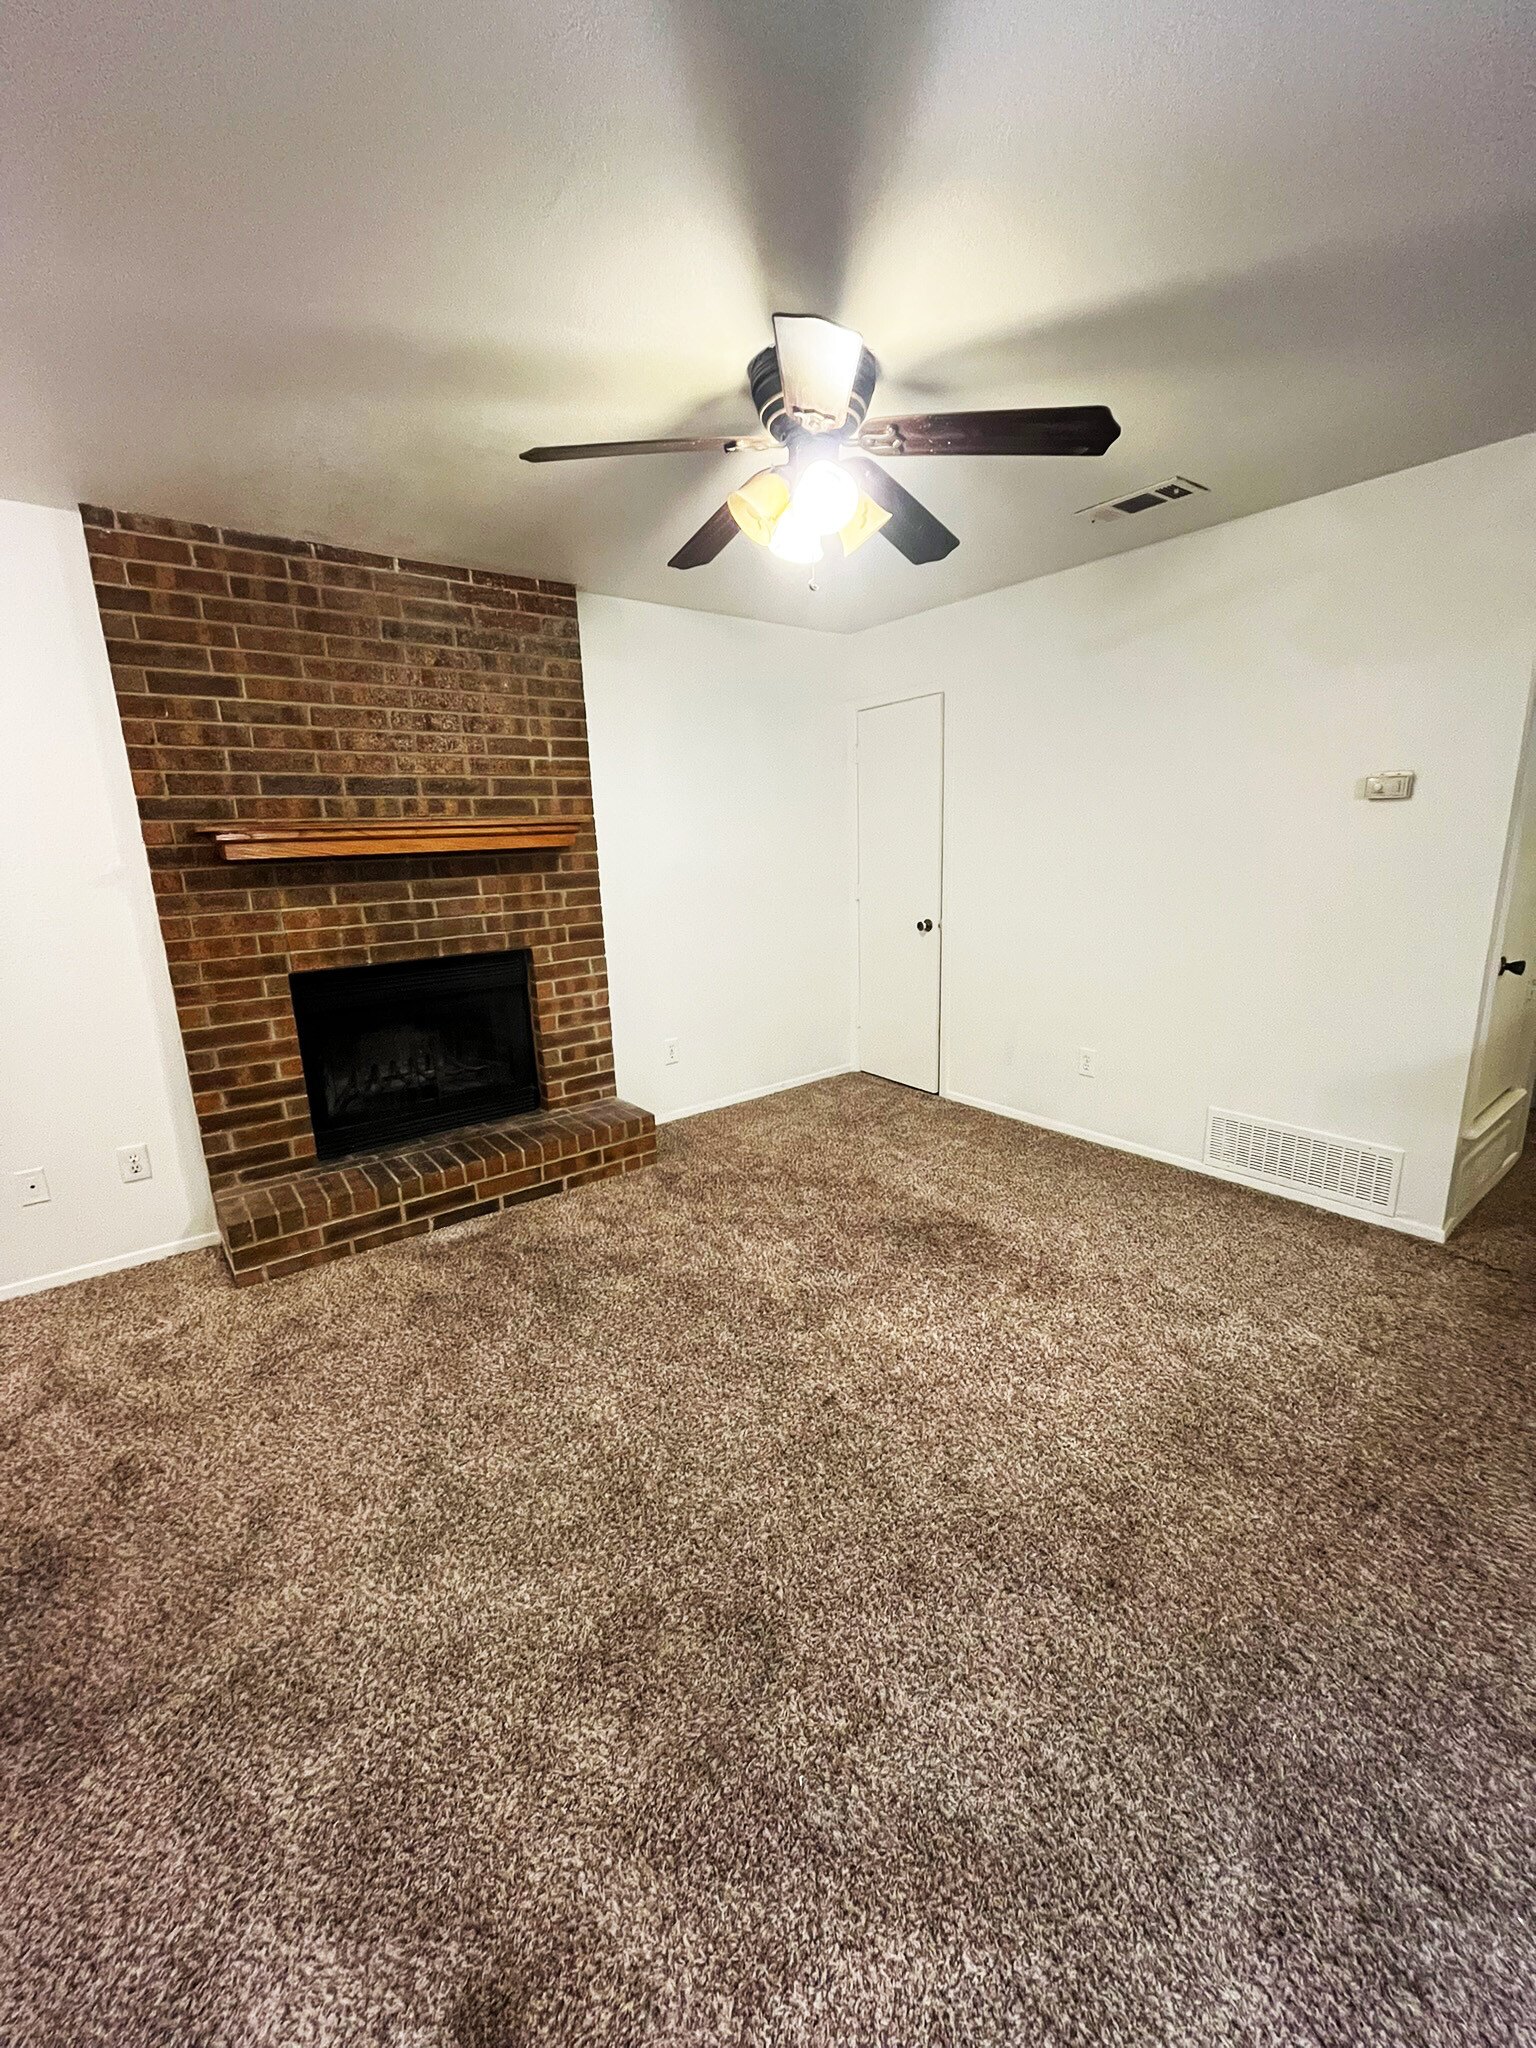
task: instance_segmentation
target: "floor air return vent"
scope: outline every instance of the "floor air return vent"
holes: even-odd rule
[[[1286,1185],[1383,1215],[1395,1215],[1403,1156],[1400,1149],[1373,1145],[1268,1121],[1261,1121],[1213,1108],[1208,1113],[1205,1162],[1263,1184]]]

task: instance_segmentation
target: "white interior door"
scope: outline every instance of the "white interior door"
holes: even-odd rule
[[[1466,1108],[1475,1116],[1484,1115],[1504,1094],[1530,1087],[1536,1022],[1536,760],[1532,760],[1528,740],[1520,798],[1513,823],[1505,889],[1498,925],[1498,965],[1485,1001]]]
[[[859,1035],[862,1070],[933,1094],[939,1085],[943,791],[943,697],[937,694],[862,710],[858,715]]]
[[[1526,1138],[1536,1069],[1536,742],[1528,725],[1496,924],[1496,952],[1490,963],[1468,1088],[1450,1211],[1453,1222],[1466,1214],[1518,1160]]]
[[[1500,965],[1489,1006],[1486,1040],[1480,1051],[1476,1082],[1471,1092],[1483,1109],[1509,1089],[1528,1088],[1532,1077],[1533,1000],[1536,996],[1536,846],[1528,829],[1526,855],[1520,869],[1501,938]]]

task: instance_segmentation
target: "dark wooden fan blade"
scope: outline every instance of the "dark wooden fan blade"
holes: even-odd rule
[[[577,460],[642,454],[689,453],[729,453],[775,449],[778,444],[762,435],[722,438],[687,438],[642,440],[536,447],[522,452],[521,460],[536,463]]]
[[[1121,430],[1109,407],[1089,406],[964,412],[905,416],[867,421],[857,436],[857,446],[885,456],[936,455],[1100,456],[1117,440]]]
[[[684,570],[704,565],[714,560],[739,530],[727,503],[712,514],[669,561],[669,566]]]
[[[844,456],[843,464],[858,480],[867,495],[892,516],[880,531],[885,539],[891,542],[911,563],[922,564],[943,559],[959,545],[958,537],[873,461],[861,456]]]

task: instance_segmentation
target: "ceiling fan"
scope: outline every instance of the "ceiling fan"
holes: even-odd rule
[[[1101,405],[945,413],[869,419],[867,413],[879,367],[859,334],[818,316],[775,314],[774,339],[748,366],[749,384],[765,433],[717,438],[656,439],[531,448],[521,458],[532,463],[640,454],[786,450],[787,461],[759,471],[737,489],[671,559],[669,566],[686,570],[712,562],[739,531],[789,563],[815,564],[834,540],[847,555],[879,532],[915,565],[944,559],[959,539],[870,456],[946,455],[1101,456],[1121,433],[1111,410]]]

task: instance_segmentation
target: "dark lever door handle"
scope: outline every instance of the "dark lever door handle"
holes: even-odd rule
[[[1527,962],[1523,959],[1511,960],[1501,956],[1501,960],[1499,972],[1501,976],[1507,972],[1521,977],[1525,972]]]
[[[916,927],[919,932],[925,933],[931,931],[933,927],[933,923],[932,919],[927,918],[919,920]]]

